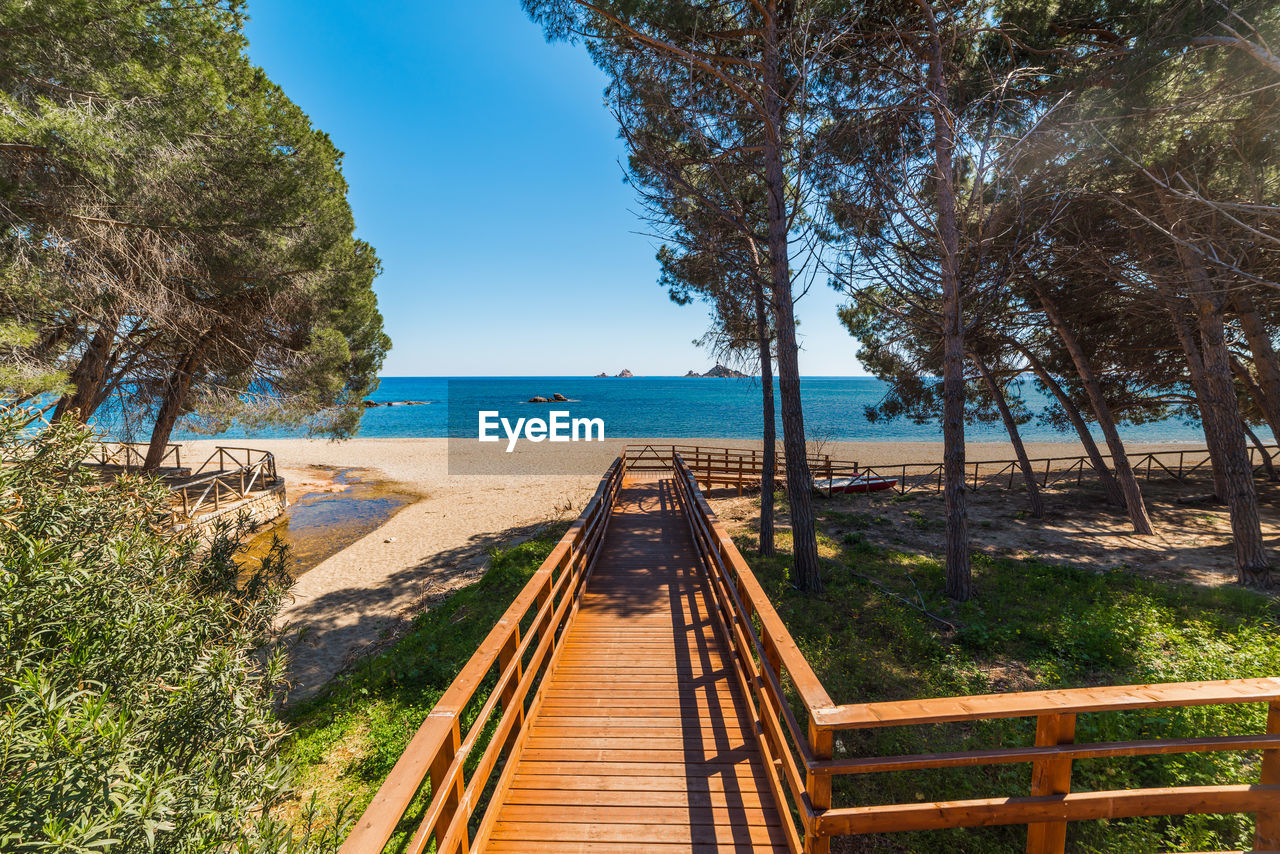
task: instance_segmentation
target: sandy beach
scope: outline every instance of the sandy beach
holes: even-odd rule
[[[447,439],[358,439],[342,442],[303,439],[189,442],[192,459],[219,444],[248,446],[273,452],[294,497],[309,488],[324,489],[329,482],[315,467],[355,467],[376,473],[399,488],[421,496],[380,527],[300,576],[280,623],[302,631],[291,669],[290,702],[310,695],[354,658],[368,651],[436,598],[473,580],[483,571],[488,550],[529,536],[549,520],[575,517],[589,499],[605,469],[627,443],[694,444],[717,447],[753,447],[751,442],[717,439],[623,439],[554,446],[536,446],[510,469],[517,474],[449,475]],[[935,462],[941,458],[941,442],[854,442],[825,444],[820,450],[835,457],[880,466]],[[1007,459],[1013,455],[1007,443],[973,443],[968,446],[968,460]],[[1083,452],[1075,442],[1028,443],[1032,457],[1072,456]],[[554,454],[555,468],[581,473],[546,475],[548,456]],[[1131,451],[1162,450],[1178,446],[1134,443]]]

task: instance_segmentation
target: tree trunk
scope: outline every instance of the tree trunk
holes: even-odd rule
[[[1267,474],[1269,481],[1273,482],[1280,481],[1280,476],[1273,462],[1271,455],[1265,445],[1251,428],[1246,421],[1242,421],[1242,428],[1249,439],[1257,449],[1259,451],[1263,467]]]
[[[1124,494],[1102,455],[1078,407],[1052,375],[1029,349],[1016,342],[1014,346],[1027,358],[1029,365],[1044,386],[1052,392],[1075,429],[1107,496],[1109,502],[1121,508],[1125,507]]]
[[[1254,395],[1275,438],[1280,442],[1280,361],[1274,348],[1269,331],[1260,317],[1249,293],[1242,290],[1232,293],[1232,303],[1236,314],[1239,318],[1252,355],[1252,360],[1258,376],[1256,383],[1257,391]]]
[[[757,340],[759,352],[760,376],[762,387],[763,441],[763,462],[761,482],[758,554],[765,556],[775,554],[774,524],[774,476],[776,468],[776,433],[772,359],[772,350],[769,333],[769,321],[766,301],[762,286],[755,284],[754,289]]]
[[[956,219],[954,175],[954,139],[942,49],[942,41],[932,7],[921,0],[929,31],[929,50],[927,84],[932,107],[934,171],[937,182],[937,232],[939,244],[942,308],[943,370],[943,412],[946,594],[953,599],[964,602],[973,596],[973,586],[968,544],[965,474],[965,394],[962,295],[958,272],[959,236]]]
[[[152,432],[143,470],[149,472],[158,470],[165,454],[170,436],[178,418],[182,413],[186,398],[203,357],[203,343],[192,350],[170,376]]]
[[[1038,519],[1044,517],[1044,507],[1037,480],[1014,418],[1005,398],[1003,390],[986,364],[976,354],[972,358],[997,406],[1015,452],[1027,491],[1033,517]]]
[[[1215,292],[1201,257],[1188,243],[1189,238],[1185,224],[1170,200],[1162,197],[1165,212],[1177,241],[1176,250],[1187,284],[1199,331],[1210,420],[1204,424],[1207,439],[1212,432],[1219,448],[1226,489],[1225,500],[1229,509],[1235,549],[1238,580],[1243,585],[1265,589],[1271,587],[1271,568],[1261,531],[1256,492],[1231,370],[1231,358],[1225,335],[1224,309],[1225,295]]]
[[[1213,417],[1207,407],[1211,396],[1206,377],[1206,372],[1200,347],[1185,317],[1183,300],[1171,291],[1161,277],[1157,277],[1157,288],[1160,293],[1187,361],[1189,375],[1206,440],[1214,483],[1214,494],[1218,501],[1224,501],[1228,489],[1226,472],[1223,461],[1223,452],[1219,442],[1219,434],[1207,428]]]
[[[796,586],[803,591],[816,593],[822,590],[812,505],[812,479],[809,470],[803,420],[794,314],[789,264],[789,219],[787,215],[786,186],[782,161],[783,108],[780,96],[778,25],[778,3],[770,0],[765,9],[763,51],[765,125],[764,148],[765,181],[768,197],[768,242],[772,276],[772,297],[777,338],[777,355],[787,489],[793,537],[794,574]]]
[[[101,322],[87,346],[70,378],[75,390],[60,399],[53,415],[54,421],[70,414],[82,421],[87,421],[96,407],[94,406],[104,379],[119,326],[119,318],[113,317]]]
[[[1265,393],[1248,370],[1246,366],[1233,356],[1232,361],[1233,374],[1245,387],[1252,399],[1262,408],[1261,400]],[[1275,478],[1270,476],[1273,470],[1270,464],[1270,455],[1265,445],[1250,427],[1247,419],[1242,419],[1242,427],[1252,443],[1262,452],[1270,479],[1275,480]],[[1273,436],[1280,435],[1273,427]]]
[[[1033,286],[1048,318],[1071,356],[1107,443],[1115,473],[1125,498],[1125,504],[1135,533],[1145,535],[1154,533],[1137,478],[1128,459],[1109,407],[1102,392],[1101,386],[1078,340],[1040,282],[1033,279]]]

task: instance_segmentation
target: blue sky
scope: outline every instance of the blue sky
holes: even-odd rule
[[[514,0],[469,0],[459,3],[388,0],[258,0],[249,6],[250,54],[346,153],[344,170],[360,236],[375,245],[386,270],[375,286],[394,347],[383,370],[387,376],[578,375],[629,369],[640,375],[679,374],[711,365],[711,357],[690,343],[707,328],[705,307],[674,305],[656,283],[655,240],[644,233],[631,190],[622,183],[622,150],[612,118],[601,103],[605,80],[580,47],[547,43]],[[853,343],[834,318],[840,296],[819,281],[798,305],[803,345],[801,368],[806,375],[861,375]]]

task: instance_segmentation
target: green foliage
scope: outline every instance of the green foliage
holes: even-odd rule
[[[324,827],[340,822],[341,816],[366,806],[426,716],[564,532],[566,525],[557,523],[530,541],[493,553],[489,568],[479,582],[456,592],[418,616],[407,633],[385,652],[367,659],[333,681],[321,694],[298,705],[289,715],[295,729],[285,754],[299,769],[299,791],[315,791]],[[478,707],[487,697],[492,685],[486,682],[477,692],[471,707]]]
[[[340,150],[247,56],[242,5],[236,0],[54,0],[0,3],[0,26],[6,47],[0,62],[0,324],[36,333],[23,342],[0,332],[0,390],[23,394],[55,388],[63,372],[76,389],[68,402],[86,419],[110,396],[136,421],[157,416],[157,444],[166,440],[175,418],[200,408],[193,428],[221,429],[236,417],[247,423],[299,423],[335,437],[353,434],[389,345],[371,285],[381,268],[372,247],[355,238]]]
[[[979,597],[960,605],[945,598],[943,568],[931,558],[875,547],[858,534],[822,543],[838,555],[824,567],[824,594],[818,598],[796,592],[786,581],[787,554],[764,560],[742,548],[797,642],[836,702],[876,701],[1045,688],[1275,676],[1280,670],[1280,606],[1274,600],[1236,588],[1211,589],[1142,579],[1121,571],[1098,573],[1029,561],[973,557]],[[1235,816],[1194,816],[1072,824],[1067,849],[1074,852],[1225,850],[1252,846],[1252,819]],[[1028,795],[1030,771],[1026,764],[837,778],[835,804],[852,805]],[[1196,754],[1179,756],[1083,761],[1074,764],[1073,789],[1090,790],[1257,782],[1256,755]],[[1266,712],[1258,704],[1080,716],[1077,742],[1192,737],[1263,731]],[[896,755],[1032,744],[1035,720],[1014,719],[938,726],[897,728],[840,734],[836,755]],[[897,834],[874,842],[905,851],[995,854],[1025,850],[1023,828],[990,828],[949,832]],[[928,611],[956,625],[954,630],[879,590],[856,572],[915,603],[918,593]]]
[[[296,836],[260,813],[287,789],[287,768],[277,755],[284,732],[272,711],[272,696],[281,674],[281,660],[261,654],[287,580],[282,546],[247,573],[234,561],[240,546],[230,530],[204,552],[191,537],[176,536],[156,526],[159,513],[167,509],[168,491],[153,481],[129,477],[103,484],[79,468],[92,436],[64,422],[37,436],[22,432],[25,412],[0,411],[0,849],[7,851],[300,851],[321,839]]]

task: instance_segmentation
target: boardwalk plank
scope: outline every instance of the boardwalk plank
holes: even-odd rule
[[[538,712],[520,752],[488,838],[479,841],[478,851],[540,853],[785,852],[786,842],[749,715],[733,679],[730,654],[715,634],[688,528],[668,480],[627,483],[614,509],[606,541],[577,614],[567,633],[555,672],[549,677]]]

